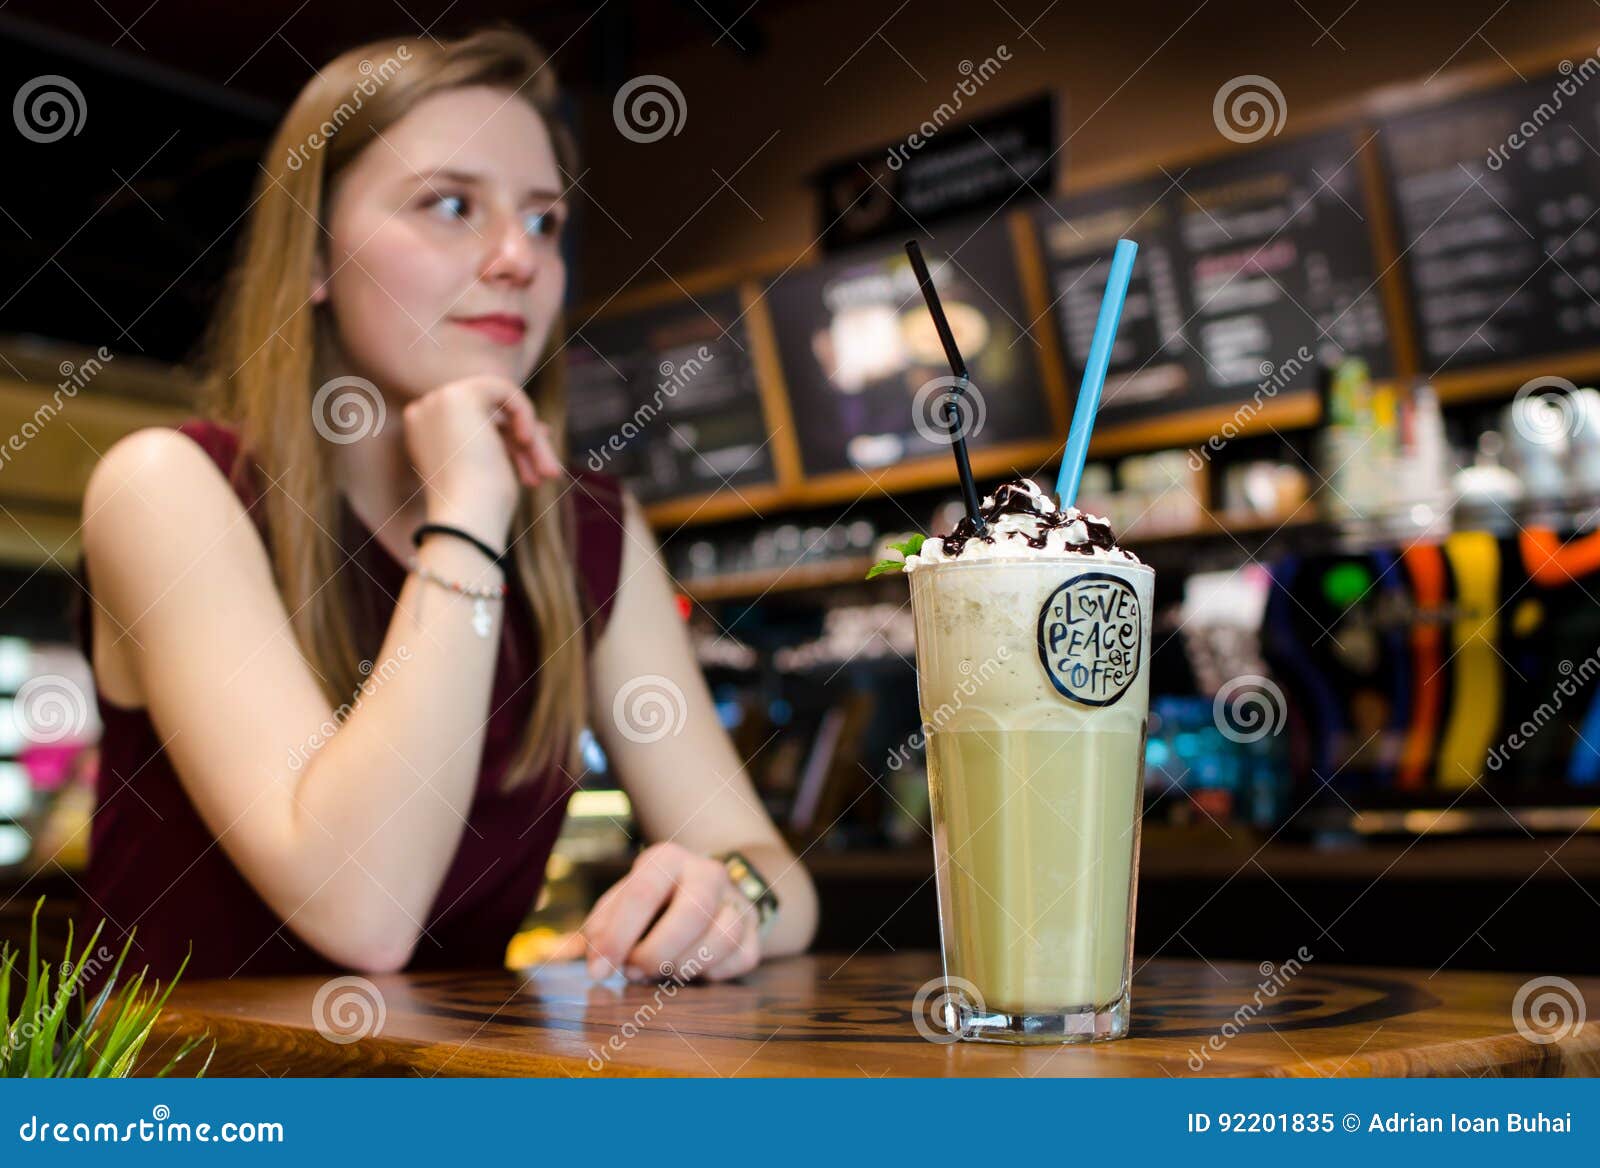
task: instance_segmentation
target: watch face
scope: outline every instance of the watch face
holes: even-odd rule
[[[731,853],[724,858],[724,862],[735,885],[744,896],[754,903],[762,920],[766,920],[776,913],[779,902],[770,887],[743,856],[737,853]]]

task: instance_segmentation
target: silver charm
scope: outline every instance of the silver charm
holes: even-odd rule
[[[471,622],[474,630],[479,637],[486,638],[490,636],[492,621],[485,598],[475,598]]]

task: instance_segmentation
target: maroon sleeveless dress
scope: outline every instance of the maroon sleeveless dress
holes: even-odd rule
[[[137,931],[123,979],[144,966],[165,982],[193,946],[184,979],[325,972],[335,968],[279,919],[248,883],[199,817],[164,751],[146,710],[119,706],[97,690],[97,704],[104,724],[83,919],[86,932],[102,914],[108,922],[102,938],[118,951],[128,931]],[[512,573],[476,790],[458,848],[427,918],[410,968],[500,966],[509,940],[534,904],[576,778],[560,765],[506,793],[501,782],[530,717],[537,685],[548,679],[528,680],[539,659],[538,638],[516,576]],[[613,477],[575,468],[565,502],[570,507],[587,647],[591,648],[609,617],[618,587],[623,542],[622,491]],[[340,542],[351,559],[338,573],[356,614],[356,642],[366,660],[376,660],[407,571],[372,534],[346,502],[342,506]],[[212,457],[264,534],[264,515],[255,468],[248,464],[233,476],[239,446],[233,431],[214,422],[190,421],[179,427]],[[92,623],[85,603],[78,621],[85,651],[92,658]],[[89,584],[86,562],[79,568],[86,591]]]

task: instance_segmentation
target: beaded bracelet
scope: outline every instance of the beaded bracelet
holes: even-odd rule
[[[422,579],[474,600],[472,627],[479,637],[486,638],[490,635],[492,622],[487,605],[488,600],[505,598],[509,587],[505,582],[483,585],[476,585],[454,580],[434,572],[414,557],[409,561],[409,570]]]

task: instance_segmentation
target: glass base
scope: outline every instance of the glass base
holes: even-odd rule
[[[1084,1007],[1057,1012],[1033,1013],[1010,1013],[973,1009],[964,1003],[953,1004],[960,1039],[966,1041],[1051,1045],[1089,1043],[1115,1040],[1127,1036],[1131,1012],[1129,996],[1125,993],[1120,999],[1102,1008]]]

